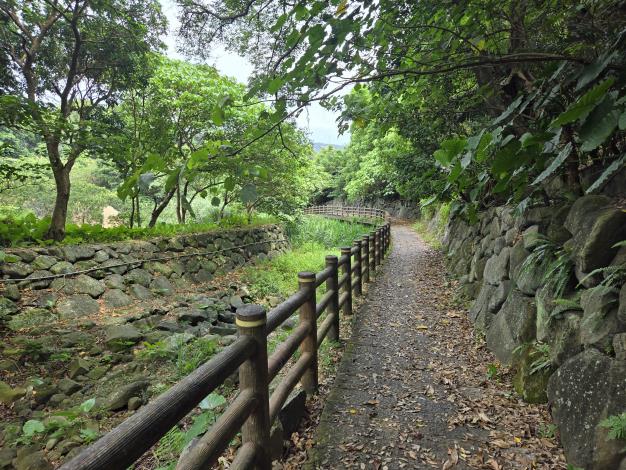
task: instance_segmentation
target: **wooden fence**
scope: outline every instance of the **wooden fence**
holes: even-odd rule
[[[127,468],[155,444],[209,394],[222,384],[232,374],[239,369],[239,393],[213,425],[177,464],[177,470],[206,469],[216,462],[234,436],[241,430],[242,442],[230,469],[256,468],[266,470],[272,468],[268,452],[271,426],[298,381],[307,393],[314,393],[318,386],[318,350],[325,338],[335,341],[339,339],[339,314],[352,315],[352,295],[362,295],[363,282],[369,282],[385,255],[390,243],[390,223],[385,223],[353,243],[351,247],[341,248],[341,256],[326,255],[326,268],[317,273],[303,272],[298,274],[299,290],[267,314],[263,306],[250,304],[238,309],[235,315],[239,336],[236,341],[94,443],[62,466],[63,470],[89,469],[109,470]],[[275,330],[299,309],[299,324],[268,358],[267,336]],[[299,357],[286,372],[270,396],[268,386],[299,349]],[[318,299],[315,290],[325,282],[327,292]],[[318,324],[318,320],[325,311],[327,316]]]
[[[323,206],[313,206],[309,207],[304,210],[304,214],[317,214],[327,216],[342,218],[352,218],[375,219],[390,220],[390,214],[385,210],[368,207],[335,206]]]

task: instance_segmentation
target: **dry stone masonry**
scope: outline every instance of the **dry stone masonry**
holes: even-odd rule
[[[492,208],[481,214],[477,223],[470,225],[459,217],[453,217],[447,228],[444,243],[450,271],[459,277],[463,290],[473,301],[469,314],[476,328],[485,333],[487,345],[501,362],[516,369],[514,383],[517,392],[528,402],[549,402],[569,464],[588,470],[626,469],[626,441],[607,438],[608,429],[600,424],[605,418],[626,412],[626,247],[618,243],[626,239],[626,212],[618,200],[599,195],[586,195],[570,203],[530,208],[518,217],[508,206]]]
[[[101,303],[106,307],[113,308],[126,306],[137,300],[145,300],[172,293],[175,289],[193,283],[210,281],[217,271],[227,271],[253,258],[262,259],[285,247],[283,229],[275,224],[257,228],[193,234],[150,240],[134,240],[109,244],[89,245],[75,245],[5,250],[9,262],[0,263],[0,272],[5,282],[0,283],[0,322],[6,322],[11,329],[19,329],[23,323],[52,316],[62,319],[73,319],[98,312]],[[41,291],[27,306],[22,303],[22,290]],[[197,256],[193,254],[224,250],[220,253]],[[139,262],[155,258],[173,258],[166,260]],[[51,275],[68,275],[50,280]],[[71,274],[85,270],[91,271],[81,274]],[[230,249],[242,245],[249,245],[243,248]],[[27,279],[14,283],[12,279]]]
[[[73,456],[88,443],[84,437],[85,429],[99,435],[162,391],[163,382],[174,382],[198,364],[193,361],[229,345],[236,339],[235,309],[252,300],[244,285],[207,283],[213,276],[232,269],[252,260],[262,260],[287,248],[281,226],[271,226],[178,236],[173,238],[91,245],[64,246],[6,250],[10,261],[0,265],[4,280],[30,278],[26,281],[0,283],[0,329],[3,339],[0,350],[0,470],[47,470]],[[31,442],[23,436],[26,422],[48,424],[56,412],[73,413],[92,398],[96,403],[89,416],[68,424],[66,432]],[[36,279],[56,274],[73,273],[86,268],[90,272],[53,279]],[[194,256],[199,253],[225,249],[221,254]],[[139,259],[158,258],[172,259],[140,263]],[[115,266],[129,261],[129,266]]]

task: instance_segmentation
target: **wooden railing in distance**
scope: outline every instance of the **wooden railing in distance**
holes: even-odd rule
[[[374,219],[380,219],[386,221],[390,221],[390,214],[385,210],[369,207],[343,206],[328,206],[322,205],[320,206],[312,206],[303,210],[305,214],[321,215],[340,218]]]
[[[213,425],[177,464],[177,470],[206,469],[216,462],[234,436],[241,430],[242,443],[229,469],[272,468],[268,452],[271,426],[298,381],[307,393],[314,393],[318,386],[318,350],[325,338],[335,341],[339,339],[339,321],[340,309],[346,315],[352,315],[352,295],[361,296],[363,283],[370,282],[390,243],[390,223],[384,223],[350,247],[341,248],[341,257],[327,255],[325,268],[318,273],[302,272],[298,275],[299,289],[267,314],[263,306],[250,304],[238,309],[235,315],[239,336],[236,341],[182,380],[62,466],[61,470],[106,470],[127,468],[155,444],[208,395],[238,369],[239,377],[239,393]],[[299,324],[268,358],[267,336],[298,310]],[[283,375],[270,396],[269,385],[299,349],[299,357]],[[327,292],[318,299],[315,292],[323,283]],[[325,318],[318,323],[325,312]]]

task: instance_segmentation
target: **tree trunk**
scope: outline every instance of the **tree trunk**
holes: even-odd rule
[[[177,220],[180,225],[182,223],[181,200],[180,186],[177,183],[176,188],[176,198],[177,202],[176,209]]]
[[[129,220],[129,224],[130,228],[133,228],[134,224],[135,214],[135,196],[132,196],[131,199],[131,211]]]
[[[63,165],[60,159],[59,152],[59,145],[54,143],[50,143],[47,148],[55,181],[56,191],[56,197],[50,225],[45,236],[46,239],[57,241],[61,241],[65,236],[65,227],[67,216],[68,205],[70,194],[70,177],[71,165],[67,164]]]
[[[136,196],[136,217],[137,227],[141,227],[140,205],[140,198],[139,191]]]
[[[160,215],[167,206],[172,198],[175,194],[178,186],[174,185],[166,194],[161,202],[157,205],[155,207],[151,215],[151,219],[148,225],[150,228],[154,227]]]

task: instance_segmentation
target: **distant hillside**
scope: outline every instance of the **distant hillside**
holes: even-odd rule
[[[346,145],[336,144],[331,144],[325,143],[313,142],[313,150],[316,152],[320,151],[323,148],[330,146],[334,147],[334,148],[339,150],[344,148],[345,146]]]

